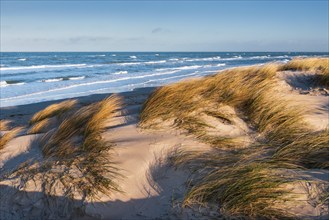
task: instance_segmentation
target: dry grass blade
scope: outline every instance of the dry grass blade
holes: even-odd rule
[[[0,150],[4,148],[7,143],[14,138],[21,132],[23,128],[22,127],[18,127],[16,128],[15,128],[11,130],[4,134],[5,135],[0,136]]]
[[[290,70],[309,71],[313,71],[317,73],[315,81],[316,84],[320,86],[324,86],[328,88],[329,88],[329,58],[307,58],[301,59],[303,58],[296,58],[298,59],[294,59],[281,67],[281,70]]]
[[[43,154],[47,160],[50,167],[59,167],[64,166],[68,172],[59,172],[59,174],[55,174],[47,170],[50,179],[54,178],[59,180],[67,190],[67,194],[73,194],[77,192],[85,197],[94,198],[99,192],[106,193],[112,190],[119,191],[118,185],[113,181],[120,176],[115,165],[111,160],[111,155],[110,151],[114,144],[103,139],[102,134],[106,128],[106,124],[107,120],[112,118],[117,115],[121,107],[121,100],[117,95],[113,95],[101,101],[88,105],[64,115],[61,124],[56,128],[51,130],[44,135],[42,142],[43,143],[42,150]]]
[[[294,59],[289,62],[281,67],[280,70],[290,70],[309,71],[318,71],[327,75],[329,74],[329,58],[297,58],[295,59]]]
[[[278,163],[283,162],[287,162],[302,166],[306,168],[324,168],[329,169],[329,129],[315,133],[307,134],[299,137],[294,140],[289,144],[279,149],[273,156],[273,157]]]
[[[218,169],[214,169],[192,186],[185,199],[185,205],[200,203],[202,204],[209,201],[218,202],[223,213],[230,216],[239,216],[253,218],[278,219],[281,217],[288,217],[289,213],[272,205],[287,198],[286,195],[290,192],[281,187],[285,183],[290,181],[282,178],[281,175],[277,174],[278,168],[268,163],[252,162],[254,163],[241,164],[234,166],[229,166],[225,168]]]
[[[64,191],[59,194],[70,201],[89,201],[95,199],[103,193],[108,195],[114,191],[120,191],[117,181],[123,176],[118,171],[116,164],[112,160],[112,155],[111,150],[115,143],[104,140],[101,133],[105,131],[107,120],[112,118],[119,114],[121,107],[121,98],[115,95],[113,95],[101,101],[76,109],[60,113],[62,117],[58,126],[50,130],[44,134],[40,143],[44,159],[43,161],[33,161],[29,164],[18,169],[12,173],[12,176],[21,178],[23,184],[29,181],[42,180],[42,186],[45,195],[56,195],[58,192],[58,185]],[[48,125],[51,113],[44,119],[40,121],[40,116],[29,132],[36,132],[44,126]]]
[[[33,124],[33,126],[29,129],[27,133],[30,134],[34,134],[46,132],[44,131],[49,127],[51,120],[52,119],[46,118]]]
[[[68,111],[75,107],[77,103],[77,100],[68,100],[55,104],[53,104],[35,114],[30,121],[30,125],[35,124],[35,123],[43,120],[44,119],[53,117],[59,115],[63,114],[63,113]]]
[[[5,131],[9,129],[9,125],[11,122],[12,121],[6,120],[0,120],[0,131]]]
[[[192,185],[187,194],[185,200],[186,205],[198,203],[217,202],[221,205],[222,211],[230,215],[252,218],[287,218],[291,216],[287,211],[273,206],[287,198],[289,192],[283,189],[281,185],[292,180],[282,175],[283,170],[302,168],[328,168],[328,132],[324,131],[318,135],[310,134],[310,130],[304,121],[307,110],[302,106],[280,95],[278,88],[279,82],[277,76],[277,71],[288,70],[314,71],[323,78],[321,84],[328,84],[328,58],[296,59],[284,65],[273,64],[225,70],[215,75],[199,79],[177,83],[160,88],[153,93],[145,103],[142,110],[140,126],[146,128],[159,126],[165,121],[174,122],[173,125],[186,130],[201,140],[219,148],[208,153],[200,151],[190,152],[178,151],[171,157],[174,165],[187,166],[193,171]],[[211,136],[207,134],[207,128],[212,126],[211,123],[205,123],[202,119],[201,112],[219,119],[224,123],[232,124],[230,118],[218,112],[208,110],[220,105],[228,105],[235,108],[239,114],[253,126],[260,136],[254,143],[249,143],[248,149],[240,149],[240,151],[232,151],[236,146],[242,145],[241,141],[230,138]],[[223,152],[226,147],[232,150]]]

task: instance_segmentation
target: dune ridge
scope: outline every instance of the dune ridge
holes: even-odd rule
[[[41,107],[34,105],[26,115],[7,116],[5,108],[3,118],[12,120],[13,130],[25,125],[9,139],[4,136],[9,133],[9,121],[1,121],[1,142],[5,140],[0,151],[0,187],[1,197],[6,198],[0,205],[0,219],[34,218],[109,219],[221,219],[229,218],[264,219],[298,218],[303,219],[324,219],[328,217],[329,165],[329,105],[328,94],[329,58],[324,58],[294,59],[286,64],[272,63],[264,65],[228,69],[211,76],[186,80],[152,90],[139,90],[114,96],[72,100]]]

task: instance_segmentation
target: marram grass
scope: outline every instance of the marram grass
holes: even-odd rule
[[[8,120],[0,120],[0,131],[5,131],[9,129],[9,127],[10,121]]]
[[[36,124],[35,123],[44,120],[42,119],[50,118],[56,116],[58,116],[70,110],[76,106],[77,102],[77,100],[67,100],[62,102],[54,104],[53,104],[49,106],[35,114],[34,115],[30,121],[30,125]]]
[[[172,156],[173,163],[177,166],[187,166],[193,173],[190,186],[185,198],[184,205],[203,204],[210,202],[217,202],[223,214],[237,217],[257,219],[272,219],[291,218],[295,217],[284,205],[280,207],[274,204],[284,204],[285,200],[291,196],[291,192],[282,186],[298,180],[289,178],[282,175],[286,170],[292,169],[323,168],[328,169],[329,164],[328,151],[328,130],[319,132],[312,132],[303,119],[308,110],[282,95],[278,91],[278,83],[277,72],[286,70],[313,71],[319,78],[318,85],[328,86],[328,58],[313,58],[311,59],[295,59],[284,65],[277,64],[229,69],[212,76],[179,82],[174,84],[158,88],[144,104],[140,117],[140,126],[144,128],[157,128],[164,122],[168,122],[172,125],[185,130],[194,135],[202,141],[209,143],[215,148],[209,152],[196,151],[192,152],[177,151]],[[253,143],[249,143],[249,148],[239,149],[240,141],[224,137],[214,137],[207,134],[207,128],[213,126],[202,121],[199,115],[206,114],[218,119],[227,124],[233,124],[229,117],[215,108],[220,105],[228,105],[236,109],[240,117],[246,119],[258,135]]]
[[[44,157],[44,161],[23,167],[17,170],[13,175],[19,176],[27,181],[35,178],[38,176],[43,179],[44,188],[46,193],[50,195],[55,192],[56,185],[61,185],[64,191],[66,197],[73,198],[81,196],[83,200],[88,199],[95,199],[101,193],[108,194],[114,191],[120,191],[119,186],[116,181],[121,178],[116,165],[112,160],[112,149],[115,144],[104,139],[102,135],[105,130],[108,120],[118,115],[121,109],[122,102],[120,97],[113,95],[103,100],[77,109],[72,107],[76,105],[76,101],[63,102],[39,112],[33,120],[32,126],[29,131],[31,133],[37,133],[44,129],[48,129],[49,120],[56,115],[61,114],[58,126],[52,128],[42,135],[39,143]]]
[[[314,71],[318,73],[315,80],[316,85],[324,86],[328,88],[329,88],[329,58],[308,58],[304,59],[300,58],[298,58],[289,62],[281,67],[281,70],[288,70],[309,71]]]
[[[6,144],[14,138],[21,132],[23,128],[21,127],[17,127],[13,129],[2,135],[0,135],[0,150],[4,148]]]

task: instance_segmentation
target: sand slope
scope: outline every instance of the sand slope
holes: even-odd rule
[[[0,153],[0,191],[1,195],[0,212],[0,219],[56,219],[60,218],[93,219],[97,218],[102,219],[201,219],[220,218],[219,214],[209,209],[199,212],[193,212],[188,209],[183,210],[180,205],[186,191],[187,182],[191,172],[185,169],[176,170],[168,164],[168,155],[177,148],[205,151],[210,150],[210,146],[197,140],[193,136],[188,136],[182,131],[166,127],[161,130],[141,130],[138,126],[138,117],[141,106],[153,89],[149,88],[121,94],[125,101],[124,114],[109,122],[107,131],[103,134],[104,138],[112,141],[116,144],[112,157],[123,176],[117,180],[123,193],[119,192],[113,193],[109,196],[101,195],[97,201],[79,201],[67,202],[67,198],[60,196],[56,196],[46,199],[39,182],[30,183],[27,188],[21,189],[19,178],[13,179],[7,178],[5,174],[18,167],[21,163],[31,160],[40,160],[42,156],[37,141],[38,135],[21,135],[10,142]],[[308,76],[290,72],[282,72],[279,77],[282,81],[278,88],[283,94],[305,105],[309,110],[306,120],[316,130],[322,130],[329,126],[329,94],[325,92],[314,92],[308,85]],[[51,103],[41,103],[20,107],[14,107],[2,109],[1,118],[13,120],[13,125],[26,125],[33,114]],[[293,188],[301,193],[301,204],[294,208],[294,212],[299,212],[304,217],[314,217],[329,212],[322,207],[314,207],[305,200],[309,200],[305,193],[305,186],[297,186]],[[224,123],[214,122],[216,128],[228,135],[240,135],[245,137],[247,141],[253,138],[253,133],[245,122],[236,117],[235,127],[229,126]],[[314,170],[306,174],[322,181],[329,182],[328,172],[323,170]],[[104,95],[79,98],[80,103],[88,103],[102,99]],[[314,185],[308,185],[306,190],[310,190]],[[203,118],[211,122],[213,118]],[[308,196],[312,197],[311,191]]]

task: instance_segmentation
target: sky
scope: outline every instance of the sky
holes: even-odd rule
[[[0,48],[2,52],[11,51],[21,52],[26,51],[267,51],[292,51],[329,52],[328,0],[302,0],[286,1],[282,0],[270,1],[236,1],[155,1],[70,1],[52,0],[26,1],[1,0],[1,29]]]

